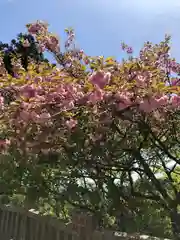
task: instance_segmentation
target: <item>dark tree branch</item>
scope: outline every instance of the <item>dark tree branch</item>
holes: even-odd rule
[[[169,158],[173,160],[179,164],[180,164],[180,159],[178,159],[170,153],[166,147],[163,143],[164,142],[160,141],[159,137],[158,139],[154,132],[150,129],[150,132],[155,141],[159,144],[157,145],[154,141],[154,143],[156,146],[157,147],[161,149]]]
[[[162,186],[158,179],[156,178],[154,174],[151,170],[149,166],[146,162],[146,161],[142,156],[139,150],[131,150],[131,154],[137,159],[138,159],[141,165],[143,166],[145,173],[148,177],[153,183],[156,188],[162,196],[164,200],[165,204],[166,203],[171,201],[171,199],[167,192]]]
[[[130,183],[131,191],[131,195],[134,197],[140,198],[153,201],[157,202],[158,201],[161,205],[162,207],[167,208],[166,204],[164,202],[161,197],[152,193],[151,195],[149,194],[143,194],[134,190],[134,183],[132,177],[131,172],[128,172]]]

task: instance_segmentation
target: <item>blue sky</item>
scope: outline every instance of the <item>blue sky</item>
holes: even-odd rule
[[[97,55],[114,56],[120,60],[122,56],[120,45],[121,41],[125,41],[127,44],[132,45],[136,53],[140,48],[145,40],[149,40],[155,43],[163,39],[165,33],[172,34],[172,55],[180,60],[180,0],[93,0],[50,0],[32,0],[28,1],[22,0],[0,0],[0,7],[1,11],[0,18],[1,41],[9,41],[18,33],[25,30],[25,24],[38,19],[49,21],[51,31],[58,33],[63,39],[64,34],[63,32],[64,28],[71,26],[75,28],[78,45],[86,51],[90,55]]]

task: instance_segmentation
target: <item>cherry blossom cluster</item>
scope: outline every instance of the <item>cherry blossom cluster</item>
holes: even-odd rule
[[[131,57],[127,60],[119,63],[111,58],[105,59],[102,57],[88,57],[82,50],[78,52],[79,66],[82,66],[82,61],[89,68],[84,68],[84,74],[78,78],[70,75],[65,69],[52,66],[46,63],[37,64],[32,62],[29,66],[28,72],[24,71],[17,58],[14,62],[15,77],[8,76],[0,57],[0,70],[1,76],[0,80],[1,94],[0,99],[1,123],[4,129],[11,129],[12,136],[22,136],[29,132],[42,133],[44,127],[52,128],[57,127],[57,130],[64,133],[75,128],[78,124],[78,118],[77,113],[82,106],[90,111],[91,107],[97,106],[97,111],[109,111],[110,108],[120,111],[131,107],[136,108],[137,113],[143,113],[152,118],[155,111],[166,112],[179,109],[180,105],[180,81],[178,75],[180,71],[180,64],[169,56],[169,38],[166,36],[165,41],[156,46],[148,42],[141,50],[139,57]],[[59,38],[48,31],[48,24],[39,21],[27,25],[28,32],[36,37],[40,47],[40,51],[48,50],[55,54],[60,53],[60,45]],[[66,45],[67,49],[73,41],[74,33],[72,30],[67,30],[68,38]],[[124,44],[121,47],[130,54],[133,54],[133,49]],[[74,63],[73,55],[69,55],[71,65]],[[11,93],[11,100],[7,102],[8,93]],[[171,73],[177,74],[177,77],[172,77]],[[8,146],[10,140],[5,140]],[[24,44],[28,46],[27,40]],[[0,145],[4,145],[3,141]],[[33,139],[37,138],[34,135]]]

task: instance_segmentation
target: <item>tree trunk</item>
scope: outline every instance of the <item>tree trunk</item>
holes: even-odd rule
[[[175,240],[180,240],[180,215],[177,211],[177,209],[173,210],[172,210],[171,214],[170,212],[171,223],[173,235]]]

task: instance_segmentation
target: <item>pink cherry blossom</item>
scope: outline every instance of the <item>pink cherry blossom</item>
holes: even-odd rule
[[[28,28],[29,33],[34,34],[35,34],[39,31],[41,30],[41,25],[39,24],[31,24]]]
[[[4,109],[4,97],[0,96],[0,109]]]
[[[180,79],[172,79],[171,84],[173,86],[180,86]]]
[[[37,94],[36,88],[32,85],[26,85],[21,88],[21,92],[24,97],[31,98],[35,97]]]
[[[136,79],[136,83],[137,87],[144,87],[146,84],[147,78],[144,76],[139,74]]]
[[[37,22],[30,24],[27,25],[28,31],[30,34],[37,34],[39,32],[46,31],[47,29],[47,24],[46,23],[41,21],[37,21]]]
[[[171,96],[171,103],[173,107],[180,107],[180,96],[174,95],[175,96]]]
[[[126,51],[127,51],[128,54],[132,54],[133,52],[133,51],[132,47],[128,47]]]
[[[150,113],[154,108],[155,110],[155,105],[156,107],[154,100],[153,101],[148,99],[145,99],[141,101],[139,105],[139,109],[147,113]]]
[[[9,147],[11,143],[10,140],[6,139],[0,139],[0,150],[5,150]]]
[[[59,41],[57,37],[52,35],[48,36],[46,36],[43,41],[44,43],[45,48],[53,52],[59,52],[60,50],[59,45]]]
[[[77,120],[71,119],[69,120],[67,120],[66,123],[65,123],[68,128],[71,129],[75,128],[77,124]]]
[[[77,127],[78,121],[82,117],[80,112],[84,111],[90,119],[94,117],[94,124],[98,129],[94,136],[101,134],[101,126],[106,126],[115,120],[119,121],[118,116],[114,116],[114,108],[120,110],[132,106],[129,116],[136,119],[142,115],[147,117],[153,123],[155,113],[162,118],[171,111],[178,109],[180,105],[179,80],[180,64],[170,58],[163,44],[155,45],[148,43],[144,46],[137,58],[130,57],[126,60],[120,62],[114,61],[113,66],[106,64],[100,64],[97,66],[99,70],[93,72],[85,65],[91,63],[94,58],[89,57],[82,51],[74,47],[74,42],[75,35],[73,30],[67,30],[68,39],[66,42],[66,51],[62,55],[62,60],[56,60],[61,65],[51,68],[51,64],[30,63],[32,68],[27,72],[22,69],[21,63],[14,63],[13,68],[15,70],[16,76],[10,79],[3,67],[3,62],[0,56],[0,72],[2,75],[2,82],[0,82],[0,87],[5,93],[9,93],[11,89],[6,89],[4,85],[9,84],[13,84],[17,87],[14,99],[11,104],[7,104],[0,95],[1,114],[4,118],[8,128],[14,133],[14,122],[19,132],[28,132],[32,133],[32,125],[37,129],[36,140],[39,134],[44,131],[45,127],[53,127],[46,132],[53,130],[52,139],[54,133],[57,129],[59,136],[70,135],[71,129]],[[47,50],[53,53],[57,59],[60,53],[60,42],[58,38],[47,30],[47,25],[41,22],[37,22],[32,24],[28,25],[28,30],[34,37],[37,42],[40,52]],[[123,43],[122,47],[129,55],[133,52],[132,48]],[[170,77],[174,70],[178,77]],[[44,132],[45,137],[49,139],[49,133]],[[29,43],[24,40],[24,46],[28,47]],[[82,65],[82,73],[78,77],[79,67],[81,71]],[[93,123],[88,119],[86,125]],[[126,122],[123,120],[122,126]],[[22,140],[26,136],[21,136]],[[167,72],[171,74],[168,77]],[[6,77],[10,81],[6,81]],[[67,120],[71,115],[71,119]],[[77,119],[73,119],[76,115]],[[15,138],[19,138],[16,134]],[[39,139],[43,142],[45,140]]]
[[[168,96],[164,95],[166,96],[163,96],[159,98],[156,100],[158,105],[161,106],[166,106],[168,103],[168,99],[169,101]]]
[[[96,72],[95,72],[90,76],[89,81],[96,86],[97,86],[102,89],[108,84],[109,84],[111,76],[111,73],[110,72],[98,71]]]
[[[39,121],[40,117],[39,114],[38,114],[34,111],[33,110],[30,114],[29,118],[33,121],[35,122]]]
[[[44,112],[43,114],[42,112],[39,116],[39,119],[41,122],[45,122],[49,120],[50,118],[51,120],[51,116],[50,113]]]
[[[22,119],[24,121],[29,121],[31,118],[30,113],[28,111],[24,110],[23,109],[20,113],[20,119]]]
[[[88,99],[90,103],[94,104],[102,100],[103,100],[104,94],[101,89],[96,89],[94,92],[90,93],[89,98]]]

